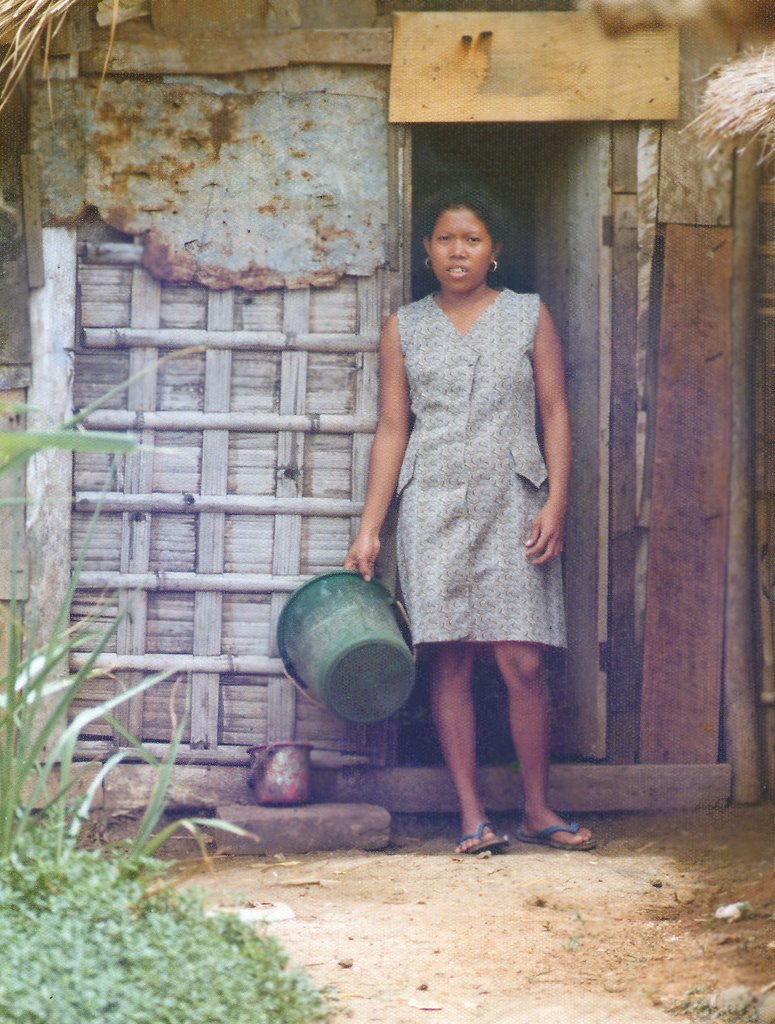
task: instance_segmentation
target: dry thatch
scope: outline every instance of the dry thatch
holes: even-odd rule
[[[78,4],[82,5],[89,0],[0,0],[0,41],[9,47],[0,61],[0,80],[2,84],[0,91],[0,110],[5,105],[35,54],[41,51],[47,61],[51,41],[62,28],[68,12]],[[111,0],[113,7],[112,30],[117,23],[120,0]]]
[[[614,34],[620,34],[642,28],[661,28],[673,25],[688,25],[699,30],[714,33],[722,32],[735,35],[745,32],[754,32],[775,35],[775,0],[667,0],[578,0],[577,6],[594,12],[607,32]]]
[[[700,113],[691,127],[716,149],[728,148],[734,145],[743,145],[755,139],[761,140],[763,159],[775,155],[775,45],[744,54],[721,67],[709,81],[706,87]]]
[[[690,127],[714,150],[727,149],[761,139],[763,157],[775,156],[775,44],[740,56],[720,68],[708,79],[699,115]],[[604,29],[611,34],[622,34],[639,29],[685,25],[706,34],[717,35],[721,33],[734,36],[746,33],[763,45],[775,35],[775,0],[634,0],[577,0],[577,7],[594,12]]]
[[[0,0],[0,39],[10,44],[0,66],[0,73],[3,77],[3,87],[0,96],[0,104],[5,102],[17,85],[33,56],[44,46],[46,54],[52,40],[62,27],[66,14],[80,0]]]

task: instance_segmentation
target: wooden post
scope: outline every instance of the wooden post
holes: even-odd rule
[[[609,125],[583,124],[546,129],[548,174],[537,176],[536,208],[541,225],[541,242],[536,251],[536,284],[565,342],[568,394],[574,438],[574,458],[564,561],[568,620],[568,647],[565,678],[554,679],[555,754],[598,759],[606,757],[608,600],[609,430],[611,383],[611,314],[612,252],[608,229],[612,207],[610,186],[611,134]]]
[[[767,166],[759,192],[759,239],[756,341],[754,368],[756,382],[755,421],[755,508],[757,563],[756,585],[759,624],[761,701],[763,705],[763,741],[765,782],[768,795],[775,793],[775,663],[772,591],[775,560],[773,556],[773,524],[775,520],[775,500],[773,482],[773,454],[775,450],[775,404],[772,396],[775,359],[775,186],[773,182],[772,165]]]
[[[606,756],[607,677],[605,660],[601,658],[601,644],[607,636],[608,523],[609,479],[601,459],[602,439],[607,436],[610,395],[610,307],[611,303],[610,248],[605,245],[604,224],[612,208],[609,182],[611,135],[607,125],[574,125],[570,139],[566,210],[568,235],[567,340],[568,394],[575,440],[565,559],[569,641],[567,662],[569,686],[576,708],[574,734],[576,755],[598,759]]]
[[[30,310],[33,373],[27,400],[31,408],[28,423],[31,429],[58,429],[72,412],[72,350],[75,332],[76,286],[76,238],[74,228],[50,228],[43,231],[43,254],[46,284],[30,293]],[[26,525],[28,544],[31,555],[31,573],[34,580],[25,618],[27,628],[34,626],[36,643],[41,643],[51,636],[68,590],[70,574],[70,517],[72,482],[72,453],[59,450],[48,450],[36,454],[28,463],[27,480],[28,501]]]
[[[635,636],[635,593],[637,486],[636,434],[637,430],[637,380],[636,375],[638,238],[637,196],[621,192],[613,196],[613,284],[611,357],[612,387],[610,434],[611,511],[610,534],[610,635],[608,757],[615,762],[635,762],[637,754],[637,724],[640,672]]]
[[[731,320],[731,413],[730,496],[726,591],[723,702],[726,755],[732,766],[733,800],[738,803],[756,802],[761,794],[760,766],[755,691],[753,610],[754,538],[752,374],[753,346],[753,261],[759,172],[756,147],[750,146],[737,158],[733,209],[734,233]]]

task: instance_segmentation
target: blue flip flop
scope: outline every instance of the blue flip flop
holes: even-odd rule
[[[460,852],[464,854],[478,854],[487,851],[494,853],[502,851],[509,846],[509,839],[505,836],[500,836],[495,835],[490,822],[486,821],[481,821],[475,832],[458,838],[458,846],[469,840],[476,840],[476,844]],[[489,827],[493,832],[493,839],[483,839],[484,832]]]
[[[557,832],[566,832],[576,835],[580,828],[579,822],[571,822],[547,827],[535,833],[527,833],[521,826],[517,828],[515,835],[517,840],[524,843],[547,846],[555,849],[575,851],[584,851],[594,849],[597,842],[592,838],[576,844],[563,843],[552,838]]]

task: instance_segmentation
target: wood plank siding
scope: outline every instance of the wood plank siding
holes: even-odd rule
[[[646,763],[712,763],[718,759],[724,607],[724,568],[728,518],[730,326],[729,305],[732,264],[731,232],[727,228],[670,226],[667,231],[657,393],[655,453],[645,637],[640,756]]]
[[[107,456],[80,454],[74,458],[73,552],[80,552],[94,508],[101,507],[93,541],[85,558],[73,615],[104,620],[117,609],[123,616],[115,639],[99,663],[116,671],[117,685],[106,676],[92,682],[83,700],[90,702],[158,665],[176,668],[174,678],[132,701],[120,724],[144,740],[164,742],[170,738],[172,715],[187,712],[186,749],[213,753],[266,740],[309,739],[320,749],[361,755],[385,750],[372,730],[346,724],[300,694],[284,676],[275,641],[276,620],[289,592],[313,574],[341,566],[364,495],[366,458],[376,413],[375,347],[385,302],[382,276],[366,281],[346,277],[336,289],[247,292],[183,288],[152,280],[137,261],[137,246],[115,244],[106,250],[83,249],[78,264],[80,311],[75,359],[75,405],[80,408],[125,378],[132,381],[90,418],[87,425],[133,430],[143,446],[137,454],[112,462]],[[98,722],[83,739],[122,741]]]

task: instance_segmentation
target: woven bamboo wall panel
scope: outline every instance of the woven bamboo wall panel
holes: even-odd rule
[[[116,652],[116,634],[113,628],[118,610],[116,599],[109,595],[94,594],[76,595],[71,607],[72,620],[81,624],[95,640],[100,639],[111,633],[104,648],[105,652],[109,654]],[[75,717],[79,712],[108,698],[114,694],[116,686],[115,678],[104,676],[95,676],[89,680],[79,696],[73,703],[70,714],[71,718]],[[113,731],[109,724],[101,719],[91,723],[83,736],[88,739],[110,739]],[[86,645],[82,643],[76,645],[76,649],[85,649]]]
[[[83,623],[85,629],[91,637],[103,638],[109,633],[115,621],[117,610],[117,603],[114,595],[106,595],[91,594],[76,596],[72,606],[72,611],[74,618]],[[116,648],[116,640],[114,632],[106,641],[105,650],[109,652],[114,652]],[[83,648],[85,644],[81,643],[77,647]]]
[[[201,411],[204,406],[204,391],[205,361],[204,353],[200,352],[189,355],[176,354],[174,358],[160,364],[157,371],[156,410],[192,410]]]
[[[271,516],[244,515],[227,517],[224,535],[224,572],[271,573],[273,542],[273,520]]]
[[[103,397],[118,383],[126,380],[129,375],[129,357],[127,352],[79,352],[75,354],[74,401],[76,408],[82,408]],[[127,405],[126,391],[119,391],[102,404],[103,409],[125,409]]]
[[[223,653],[241,655],[250,655],[258,649],[268,651],[271,645],[270,634],[270,601],[268,595],[227,594],[223,596],[222,619],[222,637],[221,648]]]
[[[235,299],[234,310],[234,329],[241,330],[273,331],[281,329],[283,309],[283,292],[279,290],[273,290],[256,293],[241,292]]]
[[[358,367],[358,356],[354,353],[310,353],[308,359],[306,409],[308,413],[350,414],[354,411],[356,378]]]
[[[228,458],[228,493],[235,494],[271,495],[275,492],[277,457],[277,435],[265,433],[243,433],[234,430],[230,435]]]
[[[119,474],[123,469],[123,464],[115,466],[111,456],[104,453],[76,453],[74,461],[74,481],[77,490],[99,490],[104,486],[106,481],[112,478],[114,482],[113,486],[121,486],[119,479]]]
[[[346,279],[338,287],[331,289],[315,289],[310,294],[309,321],[309,329],[313,332],[355,333],[357,328],[357,288],[355,279]]]
[[[276,352],[234,352],[233,356],[231,397],[230,408],[232,412],[278,412],[279,406],[280,353]]]
[[[71,713],[73,717],[83,710],[111,697],[115,691],[115,680],[105,677],[90,680],[88,696],[80,696],[73,702]],[[98,719],[90,723],[87,730],[83,735],[90,740],[110,740],[113,730],[109,722]]]
[[[182,432],[169,432],[157,438],[157,448],[153,453],[150,487],[152,491],[162,493],[199,493],[201,472],[201,448],[200,439],[195,434]]]
[[[114,326],[128,326],[130,322],[131,288],[132,271],[128,268],[107,266],[85,266],[79,277],[79,286],[82,308],[82,325],[86,327],[91,326],[99,326],[108,323]]]
[[[86,553],[85,567],[93,570],[120,571],[120,546],[122,519],[121,515],[116,513],[102,513],[92,525],[93,516],[74,512],[72,519],[72,541],[71,554],[74,567],[84,548],[91,529],[91,536]]]
[[[313,497],[349,498],[352,488],[352,437],[347,435],[321,434],[308,437],[305,444],[303,471],[303,495]]]
[[[155,517],[150,538],[148,569],[153,572],[193,572],[195,568],[195,556],[196,522],[194,516],[168,514]]]
[[[208,294],[206,290],[195,286],[187,287],[177,287],[165,285],[161,290],[161,297],[159,319],[159,328],[197,328],[201,329],[207,327],[207,306]]]
[[[302,522],[301,536],[300,573],[312,575],[339,567],[342,560],[342,550],[346,551],[350,541],[350,529],[349,520],[334,518],[315,518],[309,517]]]
[[[106,651],[111,674],[91,681],[81,699],[86,703],[168,665],[177,678],[133,699],[122,711],[121,724],[145,741],[167,742],[171,734],[170,695],[175,692],[176,715],[191,708],[185,743],[202,750],[274,739],[305,738],[324,749],[353,753],[367,751],[366,733],[312,704],[285,679],[276,646],[277,620],[289,593],[308,576],[342,566],[363,495],[363,455],[373,430],[376,408],[376,328],[386,301],[381,280],[346,279],[334,288],[248,293],[173,286],[155,280],[141,267],[137,244],[113,243],[84,257],[80,266],[81,321],[75,361],[75,396],[81,408],[132,375],[133,382],[92,415],[86,425],[101,429],[132,430],[143,449],[125,459],[79,453],[74,461],[73,547],[82,545],[104,489],[104,507],[85,561],[73,618],[95,615],[108,622],[99,600],[126,612]],[[90,739],[111,738],[103,722],[89,732]]]
[[[261,741],[266,736],[268,711],[267,700],[268,680],[264,677],[222,676],[220,689],[221,701],[221,729],[218,741],[224,745],[248,746]]]
[[[146,741],[168,742],[171,738],[175,721],[182,721],[186,714],[186,705],[188,682],[182,675],[163,682],[147,691],[143,696],[143,722]],[[188,742],[190,731],[187,726],[183,736],[183,743]]]
[[[146,652],[156,654],[193,654],[193,594],[163,593],[151,592],[147,597],[146,640]]]

